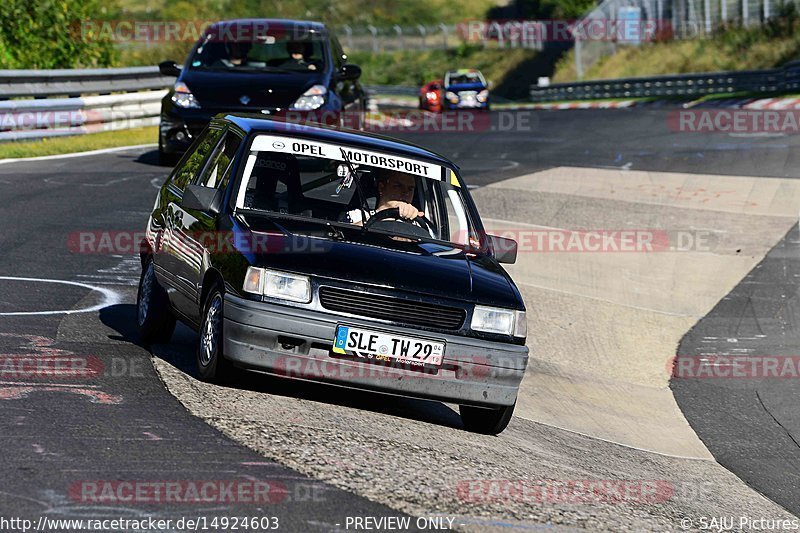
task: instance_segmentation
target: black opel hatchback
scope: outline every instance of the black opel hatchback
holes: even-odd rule
[[[248,112],[293,119],[302,122],[317,122],[333,125],[360,126],[366,106],[366,95],[358,81],[362,71],[358,66],[347,63],[347,58],[337,38],[323,24],[314,22],[266,19],[241,19],[218,22],[208,27],[191,51],[182,68],[173,61],[165,61],[159,66],[163,75],[177,76],[177,81],[162,101],[159,138],[159,155],[163,163],[172,164],[216,114],[223,112]]]
[[[253,115],[231,115],[216,117],[194,142],[160,190],[146,230],[137,305],[139,330],[145,342],[168,342],[177,318],[199,331],[196,361],[199,377],[208,380],[229,380],[232,366],[296,378],[388,393],[458,403],[466,429],[493,434],[501,432],[510,420],[528,360],[526,313],[521,295],[500,262],[514,263],[517,251],[515,241],[486,234],[469,193],[454,163],[425,149],[388,138],[353,131],[280,122]]]

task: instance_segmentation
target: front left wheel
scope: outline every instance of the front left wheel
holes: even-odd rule
[[[223,342],[223,332],[224,300],[222,292],[219,287],[215,286],[208,293],[203,310],[203,316],[200,331],[200,337],[197,352],[197,362],[198,374],[203,381],[218,383],[223,383],[230,378],[234,370],[230,362],[224,357]]]
[[[137,295],[137,320],[140,338],[145,344],[164,343],[169,341],[175,329],[176,320],[170,309],[168,296],[163,287],[159,284],[155,274],[154,263],[150,258],[143,268]]]

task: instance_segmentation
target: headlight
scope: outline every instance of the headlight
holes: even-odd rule
[[[488,99],[489,95],[489,91],[485,89],[481,91],[480,91],[477,96],[477,100],[480,102],[484,102]]]
[[[249,293],[297,302],[306,303],[311,301],[311,290],[310,279],[306,276],[297,275],[283,272],[257,268],[250,266],[246,273],[243,290]]]
[[[430,100],[437,100],[438,98],[438,93],[432,91],[426,93],[426,98]]]
[[[447,91],[445,95],[448,100],[452,102],[458,102],[458,97],[456,93],[449,91]]]
[[[315,85],[308,90],[292,105],[290,109],[294,110],[311,111],[319,108],[325,103],[325,96],[327,93],[327,88],[322,85]]]
[[[527,334],[527,326],[525,312],[491,307],[476,306],[473,315],[471,323],[471,330],[508,335],[512,335],[518,337],[525,338]]]
[[[171,99],[177,106],[184,108],[200,108],[199,104],[184,82],[177,82],[174,87],[175,91]]]

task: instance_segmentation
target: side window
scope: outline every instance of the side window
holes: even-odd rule
[[[188,183],[192,182],[201,170],[208,156],[217,144],[222,135],[223,130],[215,128],[207,128],[201,135],[196,145],[192,154],[184,160],[181,166],[174,174],[171,183],[182,191],[184,190]]]
[[[335,69],[339,71],[345,62],[345,55],[341,45],[336,37],[332,35],[331,40],[331,53],[333,57],[333,61]]]
[[[228,184],[230,168],[232,167],[233,159],[242,141],[241,137],[231,131],[228,131],[211,156],[202,174],[196,183],[205,187],[224,189]]]

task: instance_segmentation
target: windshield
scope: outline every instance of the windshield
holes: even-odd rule
[[[237,197],[236,209],[277,213],[302,219],[356,228],[365,226],[372,231],[423,240],[443,241],[462,246],[477,245],[477,240],[457,177],[451,169],[432,163],[387,153],[279,136],[260,135],[253,140]],[[400,204],[409,204],[423,215],[416,219],[384,218],[392,208],[399,208]]]
[[[301,73],[315,72],[323,69],[325,64],[323,42],[320,38],[298,40],[264,35],[261,39],[235,40],[209,40],[198,46],[191,59],[190,68],[200,69],[244,71],[284,71]]]
[[[480,83],[481,85],[485,85],[485,81],[482,75],[479,71],[469,71],[467,72],[455,72],[447,74],[446,85],[475,84]]]

